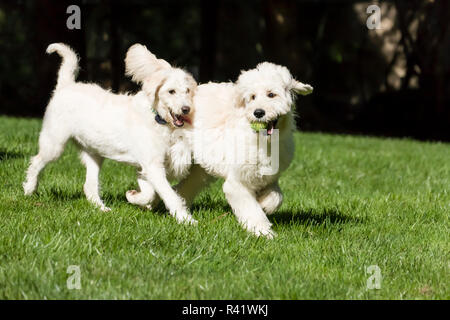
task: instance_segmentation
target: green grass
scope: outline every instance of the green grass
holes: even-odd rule
[[[126,190],[137,187],[133,168],[107,160],[101,174],[103,198],[113,211],[105,214],[89,204],[82,193],[84,170],[78,159],[76,148],[71,144],[60,159],[45,169],[37,195],[24,197],[21,185],[30,157],[37,152],[37,140],[41,122],[36,120],[0,117],[0,299],[76,299],[81,298],[110,299],[414,299],[450,299],[449,279],[450,148],[448,144],[307,133],[296,133],[296,158],[280,181],[285,194],[285,201],[280,211],[271,218],[278,237],[272,241],[251,236],[238,225],[230,210],[221,191],[221,181],[204,191],[194,204],[192,211],[199,224],[195,227],[180,225],[167,214],[142,210],[127,203],[124,195]],[[379,266],[383,278],[380,290],[368,290],[366,268],[371,265]],[[81,269],[81,290],[69,290],[66,286],[68,265],[78,265]]]

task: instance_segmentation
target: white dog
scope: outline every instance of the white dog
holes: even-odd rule
[[[178,132],[174,138],[175,129],[183,126],[185,122],[190,123],[188,116],[193,110],[193,98],[197,85],[192,76],[181,69],[173,68],[166,61],[158,59],[142,45],[134,45],[127,51],[126,64],[127,74],[142,85],[143,90],[134,95],[114,94],[94,84],[79,83],[75,82],[75,74],[78,67],[78,58],[71,48],[63,44],[51,44],[47,49],[47,53],[57,52],[62,58],[56,88],[46,110],[39,139],[39,153],[32,158],[23,187],[26,195],[30,195],[36,190],[40,171],[50,162],[57,159],[61,154],[68,140],[72,138],[81,149],[81,159],[86,168],[86,179],[84,189],[87,199],[105,211],[109,211],[99,196],[98,177],[103,158],[107,158],[137,166],[140,171],[138,183],[142,192],[132,191],[127,192],[127,199],[132,203],[144,205],[152,199],[156,191],[172,215],[179,221],[196,222],[189,213],[184,202],[172,188],[166,177],[167,157],[170,162],[168,166],[175,176],[186,173],[191,164],[185,159],[190,156],[189,149],[184,147]]]
[[[287,68],[264,61],[254,69],[241,73],[236,84],[228,83],[210,83],[199,86],[194,99],[196,112],[193,118],[194,145],[194,159],[197,164],[192,167],[189,175],[177,187],[179,194],[190,204],[198,191],[209,182],[209,175],[224,178],[223,191],[239,222],[249,231],[257,235],[271,238],[275,235],[271,228],[271,224],[266,215],[275,212],[281,204],[283,197],[278,182],[280,174],[289,166],[294,154],[293,132],[295,128],[293,117],[293,93],[305,95],[310,94],[313,88],[294,79]],[[272,165],[265,154],[265,150],[257,146],[258,136],[260,145],[267,142],[275,133],[279,133],[279,165],[273,173],[263,174],[270,171]],[[251,155],[243,161],[232,163],[226,160],[226,155],[243,149]],[[267,129],[265,137],[257,134],[250,124],[255,122],[259,122]],[[235,131],[234,135],[227,134],[231,131]],[[271,146],[275,148],[273,140]]]

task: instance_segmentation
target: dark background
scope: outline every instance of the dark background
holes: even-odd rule
[[[450,141],[450,1],[429,0],[417,1],[334,1],[312,0],[299,1],[277,0],[245,1],[241,0],[141,1],[136,0],[118,1],[109,0],[61,1],[52,0],[10,1],[1,0],[0,5],[0,114],[41,117],[54,87],[60,60],[57,55],[46,56],[45,49],[51,42],[64,42],[73,47],[81,57],[80,80],[98,83],[117,92],[138,89],[124,74],[124,57],[129,46],[137,42],[144,44],[159,57],[190,71],[199,82],[236,80],[240,70],[252,68],[259,62],[266,60],[287,66],[295,77],[303,82],[312,84],[315,89],[312,95],[302,98],[298,106],[298,126],[301,130],[391,136],[406,136],[418,139]],[[75,3],[81,7],[81,30],[66,29],[67,7]],[[366,9],[372,3],[381,7],[381,30],[369,30],[366,25],[367,16]]]

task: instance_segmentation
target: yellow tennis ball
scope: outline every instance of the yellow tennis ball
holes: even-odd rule
[[[267,129],[267,123],[263,122],[252,122],[251,124],[251,128],[257,132],[259,132],[259,130],[266,129]]]

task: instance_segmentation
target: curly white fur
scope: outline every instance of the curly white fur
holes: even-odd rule
[[[294,152],[293,131],[295,127],[292,114],[293,98],[294,93],[306,95],[312,92],[313,88],[294,79],[287,68],[266,62],[260,64],[254,69],[242,72],[236,83],[211,83],[200,85],[194,98],[196,112],[193,119],[194,157],[196,163],[187,178],[177,186],[178,192],[187,202],[191,202],[200,189],[210,181],[211,176],[224,178],[223,191],[239,222],[249,231],[257,235],[271,238],[275,235],[271,228],[271,224],[266,215],[274,212],[280,207],[283,197],[278,182],[279,176],[289,165],[292,160]],[[250,122],[257,121],[268,123],[278,118],[276,127],[279,131],[279,170],[273,175],[263,175],[261,169],[271,165],[264,161],[257,146],[258,136],[250,126]],[[238,149],[250,154],[242,161],[233,163],[224,161],[223,154],[231,151],[233,153]],[[254,115],[257,108],[265,111],[264,115],[258,118]],[[235,132],[233,139],[227,133],[231,131]]]
[[[134,45],[127,54],[126,63],[127,73],[142,84],[143,90],[134,95],[122,94],[114,94],[94,84],[80,83],[75,82],[75,72],[78,67],[78,58],[71,48],[63,44],[52,44],[47,49],[48,53],[57,52],[63,59],[59,72],[56,88],[46,110],[39,139],[39,153],[32,158],[23,187],[26,195],[32,194],[37,188],[39,174],[46,165],[60,156],[68,140],[72,138],[81,149],[81,159],[87,170],[84,191],[88,199],[105,211],[109,211],[100,198],[98,176],[103,159],[107,158],[137,166],[140,171],[138,181],[140,192],[133,190],[126,193],[129,202],[143,206],[152,201],[156,191],[172,215],[179,221],[196,222],[191,216],[184,202],[172,188],[166,177],[165,165],[176,175],[185,174],[190,166],[190,161],[186,161],[186,153],[190,153],[182,134],[183,130],[174,130],[185,121],[189,121],[187,114],[193,111],[193,97],[197,85],[191,75],[180,69],[172,68],[166,61],[158,59],[142,45]],[[152,108],[166,121],[166,125],[157,123]],[[191,109],[186,113],[186,106]]]

